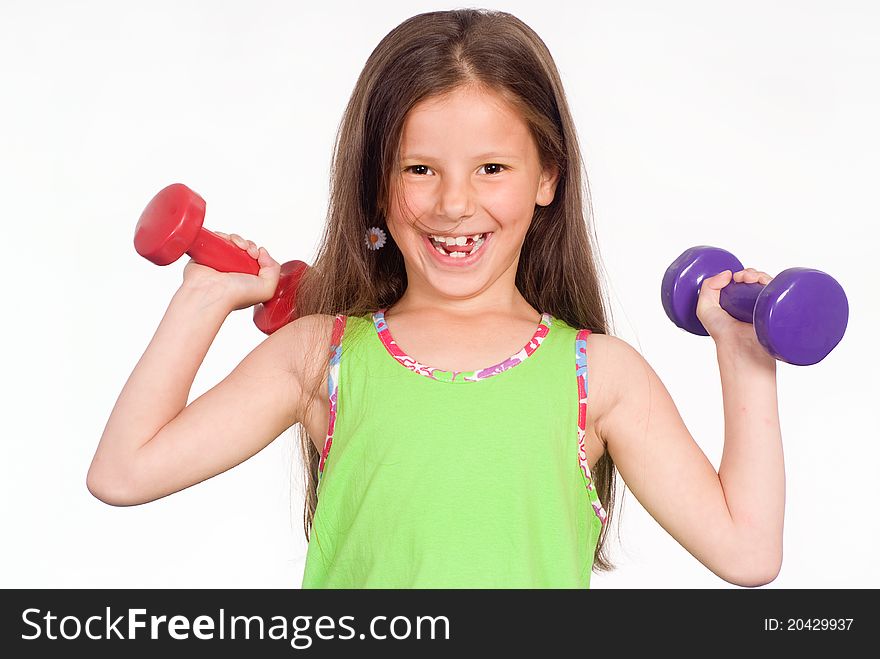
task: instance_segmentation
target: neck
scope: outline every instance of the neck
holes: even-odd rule
[[[406,293],[395,303],[389,306],[385,313],[386,317],[417,315],[424,320],[440,322],[472,322],[476,319],[508,320],[515,318],[532,321],[540,322],[541,312],[533,307],[516,290],[516,295],[509,300],[471,298],[461,299],[440,298],[420,299]]]

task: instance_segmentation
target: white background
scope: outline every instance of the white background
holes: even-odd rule
[[[410,15],[459,5],[441,2],[323,2],[304,9],[296,2],[0,2],[0,216],[3,222],[3,399],[0,494],[0,587],[299,587],[306,547],[302,530],[299,455],[289,430],[254,458],[218,477],[148,505],[117,509],[92,498],[85,486],[86,471],[114,402],[180,282],[184,260],[161,269],[135,254],[132,242],[135,223],[148,200],[167,183],[184,182],[207,199],[206,228],[241,234],[268,248],[278,261],[312,259],[326,211],[329,163],[336,129],[355,81],[369,53],[386,33]],[[578,128],[593,194],[596,227],[613,298],[617,334],[642,351],[668,387],[689,429],[717,469],[724,435],[720,384],[712,339],[687,334],[666,320],[658,288],[665,268],[683,249],[699,243],[725,247],[749,266],[775,274],[794,265],[822,269],[840,281],[851,301],[848,334],[826,360],[809,368],[779,364],[778,383],[787,477],[784,565],[771,587],[880,587],[876,501],[878,384],[876,264],[878,246],[880,11],[874,2],[570,2],[525,0],[484,5],[516,14],[540,34],[556,59]],[[678,545],[626,492],[612,542],[617,571],[593,576],[593,588],[731,588]],[[213,386],[264,338],[244,310],[227,319],[195,380],[190,401]]]

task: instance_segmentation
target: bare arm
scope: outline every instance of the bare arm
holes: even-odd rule
[[[88,489],[99,499],[113,505],[134,505],[157,499],[214,476],[254,455],[299,419],[300,382],[297,369],[301,328],[309,319],[299,319],[273,333],[244,358],[226,378],[187,406],[187,401],[195,375],[229,310],[229,304],[214,289],[183,285],[174,296],[154,336],[122,390],[104,430],[87,476]]]
[[[725,439],[718,473],[731,517],[739,532],[739,542],[745,549],[739,558],[754,561],[751,568],[759,570],[758,579],[761,585],[775,579],[781,568],[783,552],[783,533],[785,498],[785,480],[783,446],[778,411],[776,372],[776,361],[762,350],[752,352],[739,349],[728,343],[721,343],[716,349],[721,378],[725,426]],[[747,565],[740,565],[740,572],[747,571]]]
[[[776,400],[775,361],[766,354],[751,357],[733,346],[722,343],[717,349],[724,398],[725,438],[721,466],[717,473],[689,432],[666,388],[645,359],[625,342],[612,336],[594,335],[588,340],[594,343],[590,359],[606,365],[601,371],[615,374],[609,410],[597,421],[597,431],[626,483],[643,506],[685,549],[722,579],[741,586],[759,586],[774,580],[781,566],[784,498],[784,469]]]

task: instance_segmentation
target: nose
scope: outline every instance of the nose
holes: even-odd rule
[[[476,204],[474,188],[467,175],[446,174],[441,182],[439,189],[435,212],[437,219],[459,223],[474,214]]]

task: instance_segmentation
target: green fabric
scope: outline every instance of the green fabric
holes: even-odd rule
[[[602,524],[591,506],[596,492],[587,490],[578,459],[578,395],[575,350],[576,329],[553,317],[548,335],[529,357],[505,371],[479,381],[439,381],[409,369],[390,354],[379,338],[371,315],[348,318],[343,338],[338,383],[337,411],[332,442],[318,487],[318,501],[304,568],[302,588],[588,588],[594,554]]]

